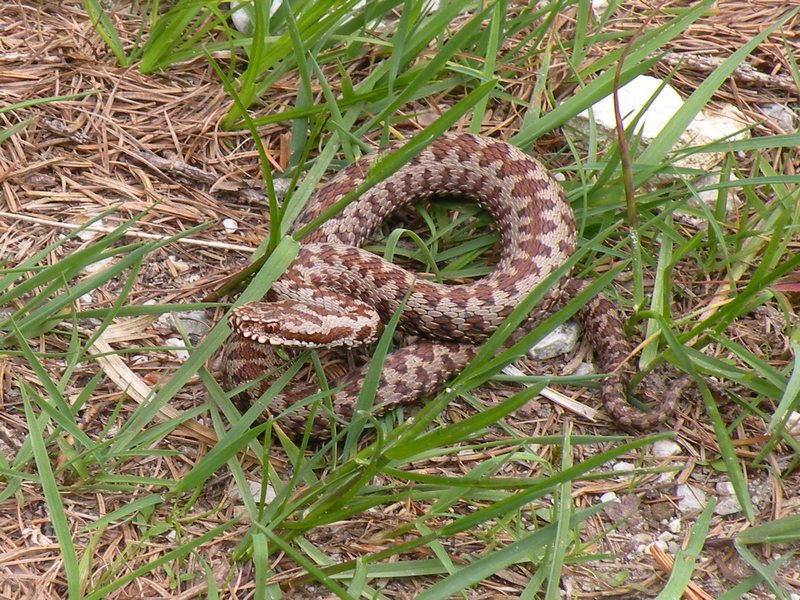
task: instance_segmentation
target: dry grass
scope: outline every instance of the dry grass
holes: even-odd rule
[[[257,154],[248,133],[218,129],[231,104],[209,65],[199,60],[175,66],[165,72],[145,76],[133,68],[118,68],[77,2],[25,4],[14,1],[0,5],[0,106],[51,96],[86,95],[0,115],[0,130],[32,117],[30,124],[0,145],[0,257],[11,268],[66,233],[59,224],[80,224],[112,206],[117,210],[103,221],[110,228],[145,210],[134,231],[161,238],[210,222],[202,232],[148,255],[126,304],[197,302],[243,265],[267,233],[264,206],[254,201],[262,184]],[[136,521],[122,521],[97,532],[80,528],[158,488],[158,480],[177,480],[211,450],[217,435],[205,412],[158,443],[163,453],[134,457],[113,467],[114,478],[140,481],[139,487],[120,486],[118,492],[61,480],[63,499],[79,556],[90,552],[93,564],[122,575],[171,550],[177,542],[193,540],[244,511],[233,479],[223,470],[202,489],[193,503],[159,505],[159,522],[170,526],[158,532]],[[627,500],[627,522],[607,533],[618,514],[600,513],[583,524],[588,553],[608,555],[586,564],[570,564],[562,579],[571,597],[608,596],[638,598],[659,591],[665,572],[649,554],[637,552],[638,533],[660,532],[677,514],[669,489],[654,473],[630,479],[575,482],[571,495],[577,506],[592,506],[604,492],[614,491]],[[111,435],[151,387],[161,382],[179,365],[174,353],[136,350],[146,346],[163,346],[171,331],[153,318],[139,316],[132,325],[106,332],[96,348],[132,351],[102,362],[82,362],[62,393],[74,401],[99,367],[107,371],[78,417],[79,428],[90,437]],[[39,485],[24,481],[15,495],[0,503],[0,598],[60,598],[65,592],[61,560]],[[226,598],[250,598],[255,575],[251,561],[238,562],[237,546],[250,525],[243,520],[196,549],[186,559],[146,572],[109,598],[197,598],[205,595],[204,561],[217,583],[227,582]],[[785,3],[726,1],[672,44],[671,51],[689,56],[672,83],[689,93],[706,73],[690,56],[699,50],[723,58],[784,11]],[[308,538],[335,560],[344,560],[380,549],[386,542],[381,535],[413,520],[427,505],[411,501],[397,503],[315,531]],[[751,65],[779,82],[767,89],[740,74],[717,97],[763,120],[759,104],[797,102],[797,88],[784,84],[791,71],[785,48],[800,50],[797,16],[784,39],[776,35],[760,46]],[[749,575],[729,543],[735,533],[747,526],[743,516],[715,518],[693,582],[713,596]],[[13,457],[28,436],[18,382],[39,386],[39,378],[19,355],[0,359],[0,449],[7,458]],[[685,407],[675,425],[684,463],[679,480],[701,477],[710,491],[725,475],[708,464],[719,451],[700,404]],[[795,474],[777,477],[784,464],[748,472],[759,521],[800,511],[800,478]],[[777,368],[791,360],[780,312],[762,310],[737,322],[731,334]],[[536,403],[520,412],[513,426],[528,435],[560,434],[566,416],[548,403]],[[471,591],[469,598],[517,598],[531,576],[523,566],[503,570]],[[505,540],[502,527],[494,531],[464,532],[446,540],[451,559],[464,561]],[[491,447],[415,465],[420,473],[462,474],[471,463],[492,458]],[[259,129],[271,161],[277,169],[287,165],[290,125],[281,123]],[[265,116],[288,105],[298,84],[288,75],[276,85],[255,113]],[[380,592],[390,598],[413,598],[433,580],[422,577],[388,580]],[[758,452],[760,427],[746,421],[735,425],[739,457],[747,461]],[[174,399],[171,410],[184,411],[207,402],[203,386],[194,378]],[[630,3],[608,30],[631,30],[652,10],[645,3]],[[106,307],[115,301],[125,281],[119,277],[96,291],[83,307]],[[519,119],[513,106],[496,106],[485,131],[513,129]],[[533,65],[506,91],[524,99],[534,94]],[[405,126],[410,132],[452,99],[436,97]],[[48,335],[30,341],[37,351],[65,351],[68,338]],[[271,566],[281,583],[298,574],[294,561],[280,554]],[[76,239],[49,255],[49,265],[94,242]],[[312,586],[285,592],[291,598],[329,598],[326,589]],[[535,466],[521,461],[508,465],[507,476],[525,477],[535,472]],[[800,564],[794,559],[781,572],[787,585],[798,586]],[[57,378],[65,366],[58,358],[43,358],[44,367]],[[500,385],[481,396],[489,404],[511,393]],[[458,402],[445,414],[455,421],[473,410]],[[277,451],[269,460],[278,472],[287,473],[288,460]],[[370,65],[364,58],[345,67],[354,79]],[[552,68],[552,88],[571,93],[559,83],[567,69]],[[599,451],[594,446],[575,447],[575,463]],[[55,444],[50,449],[54,466],[70,458]],[[581,423],[582,430],[614,432],[612,425]],[[240,224],[236,233],[226,233],[219,223],[228,217]],[[652,466],[667,463],[648,454],[635,454]],[[633,575],[624,585],[613,585],[622,569]],[[566,11],[560,36],[568,37],[571,14]],[[538,142],[544,151],[560,141],[552,136]],[[771,456],[772,462],[791,459],[786,449]],[[542,447],[543,459],[558,462],[550,447]],[[252,461],[248,472],[258,479],[259,462]],[[405,558],[430,557],[428,547]],[[672,63],[661,62],[656,70],[663,75]],[[610,41],[594,49],[601,53],[616,42]],[[775,133],[775,125],[766,120],[763,128]],[[750,597],[767,598],[769,593],[753,592]],[[122,31],[132,40],[136,31]]]

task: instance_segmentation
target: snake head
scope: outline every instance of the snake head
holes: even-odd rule
[[[381,327],[380,317],[373,309],[364,310],[360,304],[343,309],[296,300],[283,300],[274,302],[254,302],[235,308],[229,318],[229,324],[236,333],[256,343],[273,345],[312,348],[355,347],[370,343],[376,339]]]

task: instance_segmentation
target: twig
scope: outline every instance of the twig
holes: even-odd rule
[[[0,217],[4,217],[9,219],[60,228],[75,230],[82,226],[78,224],[55,221],[27,215],[16,213],[0,211]],[[255,248],[236,244],[214,241],[202,240],[186,237],[176,241],[176,243],[252,253]],[[124,232],[125,236],[151,240],[163,240],[167,237],[129,229]],[[102,233],[112,233],[115,228],[90,225],[84,230]]]
[[[774,74],[763,73],[746,63],[742,63],[736,67],[730,77],[734,80],[762,90],[766,88],[784,90],[796,95],[800,94],[797,81],[790,74]],[[724,61],[726,57],[717,57],[703,56],[685,53],[670,52],[661,57],[658,62],[670,67],[677,66],[690,69],[702,73],[710,73],[717,69]]]

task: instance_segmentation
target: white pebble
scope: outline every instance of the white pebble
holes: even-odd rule
[[[189,352],[183,348],[185,347],[184,341],[178,338],[172,337],[165,340],[165,345],[178,348],[174,351],[176,355],[179,360],[187,360],[189,357]]]
[[[718,494],[725,495],[734,495],[734,488],[731,481],[719,481],[715,486],[715,490]]]
[[[619,499],[616,493],[612,491],[613,492],[607,492],[601,495],[600,498],[601,502],[619,502]]]
[[[579,326],[573,322],[566,322],[556,328],[546,336],[532,348],[528,350],[528,355],[532,358],[538,360],[546,360],[572,351],[577,345],[579,340],[580,330]]]
[[[591,375],[597,372],[593,364],[589,362],[581,362],[576,368],[573,374],[577,376]]]
[[[667,484],[672,482],[677,478],[678,473],[674,471],[668,471],[662,473],[658,475],[656,482],[659,484]]]
[[[733,496],[727,496],[719,501],[714,508],[714,513],[721,516],[736,514],[741,512],[741,508],[737,499]]]
[[[101,235],[102,232],[91,229],[84,229],[75,235],[82,241],[87,242],[92,240],[96,238]],[[95,227],[100,228],[104,227],[104,223],[102,219],[94,222],[90,227],[95,228]]]
[[[618,462],[613,465],[612,470],[615,472],[627,472],[631,471],[635,469],[635,465],[630,463],[622,462]]]
[[[664,458],[680,454],[681,450],[681,446],[672,440],[659,440],[653,444],[652,448],[653,450],[653,455],[659,458]]]
[[[190,269],[189,264],[182,260],[177,258],[175,255],[169,255],[167,259],[173,266],[178,272],[184,272]]]
[[[789,414],[787,418],[785,426],[785,430],[792,435],[796,437],[800,435],[800,413],[794,411]]]
[[[87,264],[83,269],[84,272],[88,274],[92,274],[100,271],[104,269],[108,266],[113,263],[115,257],[109,257]]]
[[[227,218],[222,220],[221,224],[225,233],[230,234],[235,233],[238,229],[238,222],[231,218]]]
[[[666,542],[659,540],[654,541],[654,545],[660,549],[665,552],[669,552],[669,544]]]
[[[250,495],[253,500],[257,502],[261,500],[261,492],[265,482],[260,481],[248,480],[247,483]],[[268,484],[266,484],[265,495],[265,500],[268,504],[276,498],[276,494],[273,488]],[[240,500],[241,496],[238,486],[232,490],[232,496]]]
[[[678,503],[678,509],[685,513],[702,510],[706,503],[706,494],[699,488],[690,484],[679,484],[676,488],[675,495],[681,497]]]

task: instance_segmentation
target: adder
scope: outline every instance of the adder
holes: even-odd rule
[[[229,321],[234,332],[223,349],[223,387],[229,390],[265,374],[279,364],[272,346],[303,348],[353,347],[371,343],[411,289],[398,328],[420,337],[419,341],[388,354],[375,399],[381,413],[433,393],[473,358],[479,346],[535,287],[574,252],[576,245],[575,219],[561,187],[538,161],[506,142],[474,134],[444,134],[429,145],[419,155],[307,236],[290,268],[274,284],[267,301],[247,304],[232,311]],[[499,234],[499,260],[490,275],[469,284],[447,285],[430,282],[361,248],[374,229],[389,216],[410,204],[430,197],[454,195],[471,198],[489,213]],[[618,313],[603,294],[594,297],[576,314],[593,346],[598,370],[608,374],[601,383],[601,398],[605,408],[619,425],[647,429],[663,421],[672,413],[683,385],[675,385],[651,412],[639,411],[626,401],[626,388],[632,372],[625,362],[630,350]],[[312,197],[294,227],[303,227],[364,181],[372,157],[345,168]],[[366,371],[366,366],[330,383],[335,417],[349,423]],[[522,326],[523,332],[570,300],[588,284],[567,276],[551,289]],[[268,413],[276,416],[319,389],[315,383],[294,382],[269,403]],[[281,425],[292,434],[301,435],[309,414],[307,407],[283,415]],[[331,415],[317,409],[312,433],[321,438],[331,434]],[[258,398],[271,382],[264,379],[239,396],[245,406]]]

